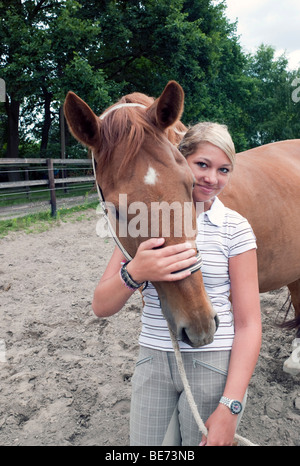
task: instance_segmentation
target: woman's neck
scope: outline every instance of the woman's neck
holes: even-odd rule
[[[208,201],[204,202],[204,212],[210,210],[211,207],[214,201],[214,198]]]

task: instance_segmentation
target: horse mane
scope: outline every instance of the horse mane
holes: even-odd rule
[[[100,133],[101,143],[97,156],[97,160],[103,170],[107,167],[110,162],[113,151],[117,146],[121,144],[125,147],[123,159],[118,171],[125,170],[129,162],[133,160],[143,144],[146,133],[156,140],[161,138],[162,134],[154,124],[145,115],[143,109],[136,107],[126,107],[124,108],[119,108],[105,116],[101,123]],[[155,99],[144,94],[136,92],[122,97],[119,101],[107,109],[108,110],[116,105],[124,103],[137,103],[149,107],[154,103]],[[180,121],[176,125],[177,129],[169,128],[166,135],[172,144],[178,144],[185,131],[185,127]]]
[[[118,145],[123,145],[124,149],[123,159],[119,170],[124,170],[130,161],[134,159],[135,155],[139,152],[140,148],[143,143],[146,131],[156,138],[158,132],[154,125],[153,125],[142,116],[143,109],[138,107],[128,107],[124,108],[119,108],[114,111],[109,113],[101,122],[100,132],[101,146],[98,151],[97,160],[101,166],[101,170],[105,169],[110,162],[113,151]],[[127,103],[138,103],[149,107],[155,100],[140,93],[134,93],[123,97],[115,104],[108,108],[108,110],[118,104]]]

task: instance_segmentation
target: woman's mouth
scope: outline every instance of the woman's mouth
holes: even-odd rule
[[[211,194],[215,191],[215,187],[211,186],[203,185],[197,185],[198,187],[203,193],[207,194]]]

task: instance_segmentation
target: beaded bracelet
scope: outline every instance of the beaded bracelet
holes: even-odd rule
[[[135,290],[143,286],[143,290],[146,288],[148,283],[146,282],[139,283],[134,280],[129,273],[126,268],[126,267],[130,261],[124,263],[121,268],[120,271],[120,276],[123,282],[126,287],[132,290]]]

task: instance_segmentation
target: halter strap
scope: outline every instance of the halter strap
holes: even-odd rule
[[[202,265],[203,265],[203,261],[201,255],[201,254],[198,250],[196,256],[197,260],[196,263],[192,265],[189,267],[179,270],[175,272],[171,272],[174,274],[185,271],[185,270],[189,270],[191,273],[191,274],[201,269]]]
[[[92,163],[95,181],[99,199],[101,207],[103,211],[105,219],[107,223],[109,230],[117,245],[123,254],[127,261],[133,260],[131,256],[124,247],[116,234],[114,229],[111,224],[108,214],[108,209],[107,209],[103,193],[101,188],[98,184],[97,180],[96,179],[96,174],[95,161],[93,153],[92,154]]]
[[[141,104],[135,103],[123,103],[116,105],[109,109],[104,113],[100,116],[100,118],[101,120],[105,118],[108,114],[117,109],[125,107],[136,107],[147,108],[146,106]]]

